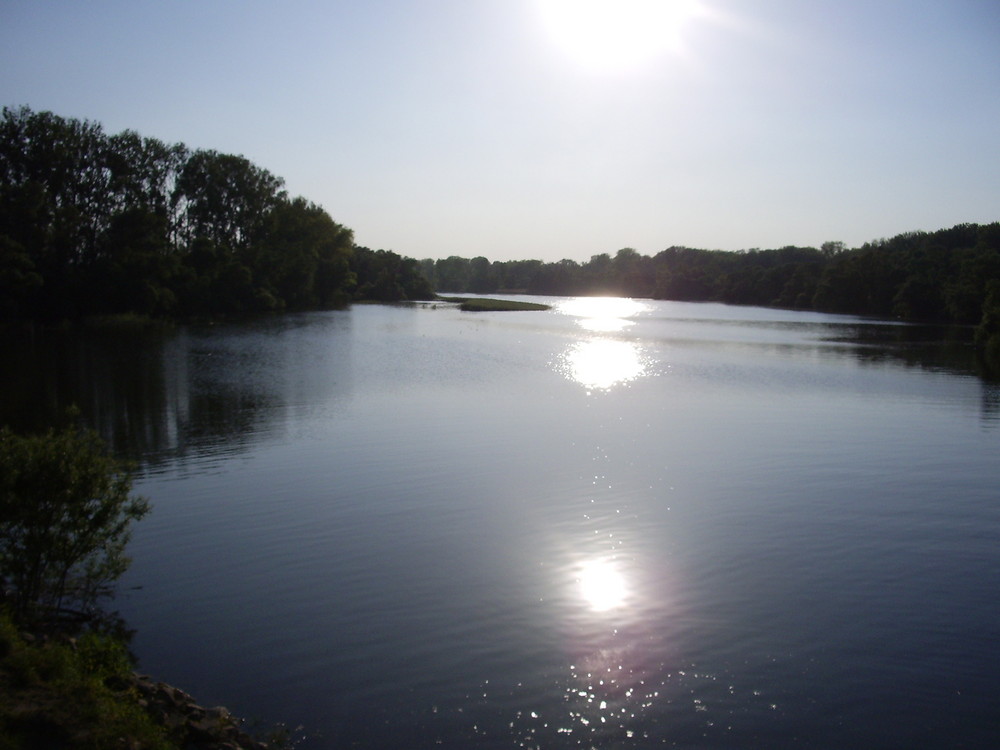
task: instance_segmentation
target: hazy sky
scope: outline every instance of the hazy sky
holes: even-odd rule
[[[414,257],[571,258],[579,261],[628,246],[650,255],[674,244],[719,250],[843,241],[849,246],[907,231],[1000,220],[1000,0],[619,0],[615,2],[539,0],[121,0],[107,1],[0,0],[0,103],[101,122],[109,134],[128,129],[169,142],[239,154],[286,180],[288,193],[308,197],[354,231],[357,243]]]

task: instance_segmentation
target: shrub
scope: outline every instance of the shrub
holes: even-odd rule
[[[15,624],[5,612],[0,613],[0,695],[0,750],[31,750],[42,747],[79,748],[133,748],[145,750],[177,750],[177,744],[171,741],[165,728],[157,725],[143,709],[131,684],[131,664],[123,643],[107,636],[87,632],[76,642],[67,638],[54,640],[34,639],[29,644],[18,634]]]
[[[113,582],[126,570],[129,561],[124,554],[131,523],[149,512],[146,499],[131,496],[131,478],[125,467],[107,454],[97,434],[68,428],[34,436],[17,436],[5,427],[0,430],[0,579],[7,591],[15,617],[22,619],[55,614],[68,607],[87,609],[101,596],[110,593]]]

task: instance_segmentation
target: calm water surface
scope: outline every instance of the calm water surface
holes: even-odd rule
[[[6,379],[11,419],[76,401],[105,435],[144,466],[136,489],[152,499],[155,511],[135,529],[132,568],[117,603],[132,628],[142,669],[249,718],[306,726],[305,748],[628,748],[835,748],[996,747],[1000,735],[1000,389],[975,375],[968,346],[934,330],[841,316],[652,301],[552,299],[553,311],[464,314],[453,308],[373,306],[147,336],[34,340]]]

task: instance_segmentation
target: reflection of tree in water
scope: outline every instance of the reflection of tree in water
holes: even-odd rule
[[[21,431],[37,431],[62,420],[71,406],[79,407],[86,422],[95,428],[116,454],[140,455],[148,444],[161,444],[164,438],[162,421],[154,416],[162,412],[163,373],[160,361],[166,334],[150,330],[94,330],[84,328],[75,330],[38,330],[9,333],[1,344],[16,367],[3,368],[0,407],[3,422]]]
[[[1000,381],[991,366],[983,360],[982,352],[974,346],[974,329],[969,326],[960,326],[864,323],[841,326],[844,333],[826,340],[851,345],[858,361],[863,365],[878,365],[889,364],[979,378],[982,386],[981,418],[992,425],[1000,419]]]
[[[985,371],[973,343],[974,329],[967,326],[896,324],[881,324],[873,322],[839,325],[837,334],[824,340],[854,347],[855,356],[861,364],[901,364],[908,367],[947,372],[962,375],[985,376]]]
[[[306,409],[342,394],[351,387],[350,340],[350,311],[275,316],[250,323],[159,330],[142,328],[7,331],[0,338],[7,364],[0,369],[0,422],[19,430],[38,430],[61,420],[74,404],[117,455],[132,457],[149,468],[169,459],[223,451],[241,451],[251,444],[283,430]],[[863,366],[898,365],[983,378],[982,417],[995,424],[1000,408],[997,381],[988,379],[972,341],[972,328],[867,322],[837,323],[818,351],[849,350]]]
[[[17,366],[3,369],[0,379],[0,420],[20,430],[38,430],[62,418],[70,406],[79,406],[85,422],[97,431],[117,455],[129,456],[148,468],[178,458],[222,451],[238,452],[265,437],[281,431],[298,416],[297,407],[326,401],[350,386],[350,338],[342,334],[349,324],[349,312],[281,316],[252,323],[180,329],[175,331],[119,330],[38,331],[6,336],[2,344]]]
[[[995,381],[993,382],[984,382],[982,386],[982,419],[992,426],[1000,426],[1000,382]]]

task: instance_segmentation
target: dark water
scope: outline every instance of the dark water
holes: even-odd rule
[[[133,628],[142,669],[245,716],[306,726],[305,748],[529,747],[832,748],[997,747],[1000,733],[1000,388],[978,376],[965,334],[847,317],[665,302],[556,300],[556,310],[538,313],[463,313],[447,307],[372,307],[149,335],[42,336],[18,344],[4,369],[7,420],[41,420],[73,400],[114,445],[144,466],[137,488],[154,502],[154,513],[137,527],[131,551],[135,560],[117,603]]]

